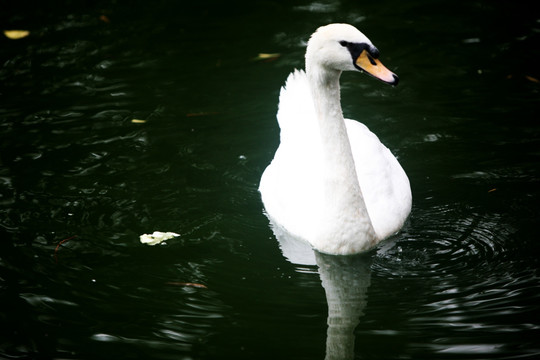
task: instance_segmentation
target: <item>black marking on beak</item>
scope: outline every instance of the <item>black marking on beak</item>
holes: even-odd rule
[[[354,61],[359,57],[363,50],[367,50],[370,57],[370,60],[374,66],[375,64],[371,58],[375,59],[379,59],[380,54],[379,50],[374,46],[370,44],[364,43],[355,43],[344,41],[339,41],[340,45],[348,49]]]

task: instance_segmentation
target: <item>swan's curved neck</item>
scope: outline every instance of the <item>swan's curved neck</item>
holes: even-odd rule
[[[339,79],[342,72],[325,69],[319,66],[311,66],[307,68],[307,74],[317,116],[318,125],[320,130],[322,143],[325,148],[323,154],[327,155],[331,161],[327,164],[328,166],[335,165],[341,167],[348,165],[343,169],[352,176],[352,180],[358,185],[354,162],[341,108]]]
[[[353,156],[341,108],[339,79],[342,72],[322,67],[318,64],[306,63],[306,71],[317,115],[317,119],[320,132],[323,169],[323,179],[325,210],[325,218],[336,219],[335,224],[349,224],[349,228],[329,229],[330,234],[342,234],[343,239],[334,239],[337,246],[356,246],[361,244],[371,246],[376,237],[366,207],[359,183]]]

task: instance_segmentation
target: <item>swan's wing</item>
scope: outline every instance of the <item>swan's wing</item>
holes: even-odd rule
[[[281,90],[277,118],[280,128],[280,144],[271,163],[263,174],[259,188],[266,211],[273,220],[286,228],[293,234],[299,234],[294,228],[310,228],[306,224],[313,221],[314,216],[313,212],[318,208],[312,205],[317,203],[316,195],[322,192],[316,188],[320,182],[312,181],[319,178],[319,164],[315,159],[319,158],[320,146],[314,106],[305,72],[297,70],[289,75],[285,85]],[[299,217],[305,219],[305,225]]]
[[[412,199],[409,181],[403,169],[389,149],[380,142],[377,136],[364,125],[356,121],[347,119],[346,124],[359,182],[373,227],[380,238],[386,238],[400,229],[411,210]]]
[[[297,143],[299,139],[304,138],[303,134],[307,134],[308,140],[314,132],[317,131],[316,122],[316,113],[306,73],[302,70],[294,70],[288,77],[284,86],[280,89],[279,106],[277,114],[277,119],[281,130],[280,135],[281,144]]]

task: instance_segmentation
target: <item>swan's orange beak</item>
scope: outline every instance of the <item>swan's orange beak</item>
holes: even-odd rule
[[[356,66],[362,70],[368,73],[378,79],[382,81],[391,85],[397,85],[399,80],[397,76],[385,67],[379,60],[372,57],[367,50],[363,50],[358,57],[355,62]]]

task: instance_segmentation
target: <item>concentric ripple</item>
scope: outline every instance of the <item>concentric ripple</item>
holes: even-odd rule
[[[409,224],[405,227],[402,233],[382,244],[378,251],[373,264],[373,276],[381,286],[370,288],[369,299],[373,316],[381,315],[390,303],[394,310],[387,324],[376,324],[387,329],[383,332],[410,337],[408,352],[412,354],[428,352],[454,356],[474,356],[470,358],[498,357],[519,354],[524,357],[539,353],[533,333],[538,333],[540,325],[534,315],[539,308],[540,292],[537,270],[531,265],[530,256],[516,240],[518,232],[503,215],[492,213],[481,213],[451,205],[424,210],[416,209]],[[514,349],[515,343],[521,343],[526,350]],[[388,299],[389,291],[400,296]],[[402,317],[401,311],[407,311],[406,319]]]
[[[459,215],[447,205],[446,207],[429,209],[423,215],[417,211],[409,224],[405,228],[398,238],[390,240],[382,245],[378,253],[379,259],[374,266],[374,270],[388,277],[418,277],[431,278],[443,277],[460,270],[473,268],[484,263],[488,263],[500,256],[504,256],[505,248],[505,242],[513,231],[512,227],[503,223],[500,214],[483,214],[472,212]]]

